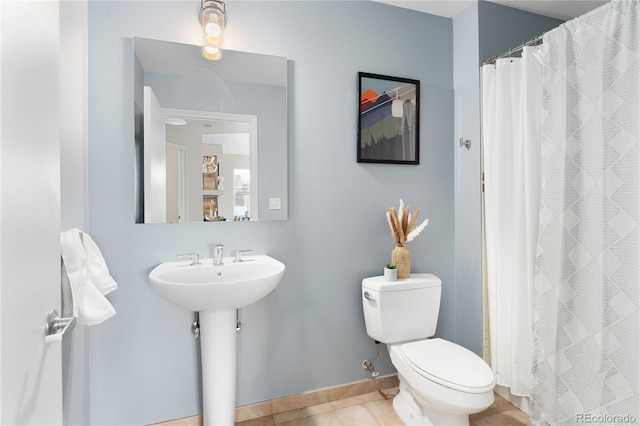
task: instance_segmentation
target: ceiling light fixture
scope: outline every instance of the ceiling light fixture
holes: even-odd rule
[[[221,58],[224,38],[224,29],[226,24],[225,3],[218,0],[202,0],[200,12],[200,20],[203,31],[203,42],[202,53],[203,57],[209,60],[217,60]]]
[[[186,125],[187,123],[184,119],[180,118],[166,118],[165,123],[169,125],[179,126]]]

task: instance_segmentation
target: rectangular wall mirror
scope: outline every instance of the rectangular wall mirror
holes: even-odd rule
[[[136,223],[163,223],[286,220],[288,216],[287,164],[287,58],[251,53],[225,50],[220,61],[209,61],[203,58],[199,46],[139,38],[134,38],[135,175]]]

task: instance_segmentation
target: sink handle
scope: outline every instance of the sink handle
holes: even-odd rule
[[[183,253],[185,254],[180,254],[176,257],[181,258],[187,258],[191,259],[192,263],[188,266],[196,265],[200,265],[201,263],[199,259],[199,254],[197,253]]]
[[[243,255],[253,253],[253,250],[236,250],[234,256],[234,262],[245,262],[244,258],[243,260]]]

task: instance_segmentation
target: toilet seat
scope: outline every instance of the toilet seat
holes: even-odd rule
[[[449,388],[469,393],[484,393],[492,390],[495,385],[495,377],[490,367],[479,356],[467,349],[454,343],[438,338],[434,338],[407,343],[399,345],[400,352],[410,368],[420,375],[426,378]]]

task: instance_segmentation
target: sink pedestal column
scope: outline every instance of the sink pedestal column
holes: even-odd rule
[[[217,425],[234,425],[235,417],[237,337],[236,324],[236,310],[217,312],[200,312],[200,330],[202,369],[203,401],[203,420],[204,426]]]

